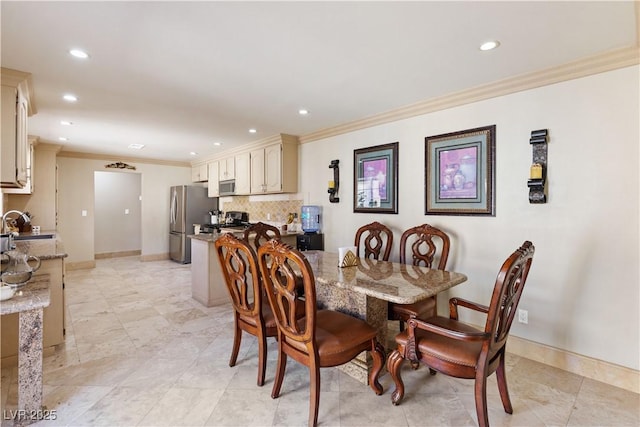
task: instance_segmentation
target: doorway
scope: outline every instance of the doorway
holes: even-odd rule
[[[95,171],[94,180],[94,247],[95,259],[137,255],[141,255],[141,177],[140,173]]]

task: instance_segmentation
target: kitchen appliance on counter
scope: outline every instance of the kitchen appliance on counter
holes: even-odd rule
[[[204,224],[210,222],[210,216],[208,212],[218,209],[218,198],[208,198],[206,187],[181,185],[171,187],[170,192],[170,241],[169,250],[171,260],[185,264],[191,262],[191,243],[187,235],[193,233],[193,228],[194,224]]]
[[[229,211],[225,213],[225,218],[224,225],[227,227],[231,226],[234,227],[245,227],[252,225],[248,221],[249,217],[247,212],[239,211]]]
[[[233,229],[234,230],[243,230],[253,224],[248,221],[249,216],[247,212],[239,211],[230,211],[226,212],[223,220],[219,220],[217,223],[212,220],[210,224],[202,224],[201,229],[201,233],[210,233]]]

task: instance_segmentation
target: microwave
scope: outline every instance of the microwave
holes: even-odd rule
[[[226,196],[235,195],[235,180],[224,180],[219,182],[219,196]]]

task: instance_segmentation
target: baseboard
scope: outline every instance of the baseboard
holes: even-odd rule
[[[640,393],[640,371],[574,353],[531,341],[511,335],[508,340],[507,352],[573,373],[636,393]]]
[[[0,361],[0,366],[3,368],[18,367],[18,354],[4,357]],[[44,347],[42,352],[43,358],[55,354],[56,346]]]
[[[92,261],[87,261],[71,262],[65,261],[65,268],[67,271],[76,270],[87,269],[91,269],[95,268],[96,264],[95,260],[90,260]]]
[[[137,256],[141,255],[141,250],[131,250],[129,251],[110,252],[100,253],[96,253],[94,256],[95,259],[104,259],[122,257]]]
[[[160,253],[162,254],[157,254],[141,255],[140,260],[143,262],[155,261],[168,260],[170,259],[170,254],[168,253]]]

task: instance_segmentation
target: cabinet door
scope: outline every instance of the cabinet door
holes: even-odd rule
[[[265,149],[258,149],[250,152],[251,174],[250,172],[251,182],[251,194],[261,194],[266,191],[265,180]]]
[[[199,182],[200,180],[200,168],[196,166],[194,167],[192,167],[191,176],[192,174],[192,182]]]
[[[29,152],[27,158],[27,181],[22,188],[6,188],[2,190],[3,193],[8,194],[32,194],[34,191],[35,177],[34,179],[35,169],[35,139],[33,140],[29,139],[28,146]]]
[[[282,150],[281,143],[264,148],[265,156],[264,163],[266,192],[282,192]]]
[[[227,180],[235,178],[235,160],[234,156],[229,158],[223,159],[219,161],[219,180]]]
[[[216,161],[208,163],[208,197],[219,197],[219,178],[218,180],[219,172],[219,161]]]
[[[250,194],[251,190],[250,175],[250,153],[246,152],[235,156],[235,183],[236,185],[235,190],[237,195],[246,195]]]
[[[18,90],[16,118],[16,145],[17,149],[16,162],[16,174],[17,182],[22,186],[26,185],[28,180],[28,173],[30,150],[30,145],[28,141],[27,119],[28,115],[28,100],[23,96],[22,91]]]

